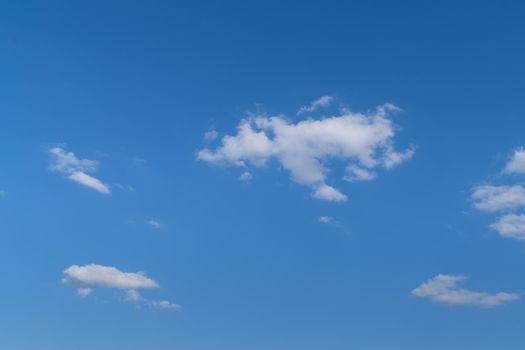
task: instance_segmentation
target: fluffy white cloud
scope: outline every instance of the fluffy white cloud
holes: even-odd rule
[[[94,288],[110,288],[124,290],[124,300],[130,302],[138,302],[154,308],[180,310],[180,305],[163,300],[151,300],[143,298],[137,289],[145,289],[158,288],[159,284],[155,281],[149,278],[143,272],[123,272],[114,267],[93,264],[83,265],[84,266],[73,265],[64,270],[62,282],[67,285],[77,287],[77,293],[81,298],[85,298],[92,294]]]
[[[215,149],[204,148],[198,152],[198,159],[215,164],[228,164],[243,167],[253,166],[258,167],[265,166],[270,160],[275,159],[290,173],[293,181],[311,187],[315,198],[339,202],[347,200],[346,196],[337,189],[325,183],[329,170],[327,161],[331,158],[343,160],[347,166],[347,181],[370,179],[376,175],[372,170],[380,167],[389,169],[411,158],[415,152],[412,148],[399,152],[394,149],[393,140],[396,133],[396,128],[388,117],[388,113],[398,109],[394,105],[388,104],[379,107],[371,114],[355,113],[345,110],[339,115],[321,119],[308,119],[293,123],[281,116],[268,117],[262,116],[242,120],[235,135],[226,135],[221,140],[221,144]]]
[[[525,240],[525,214],[518,215],[514,214],[510,214],[502,216],[496,223],[489,226],[498,232],[501,236],[506,237],[513,238],[521,240]]]
[[[507,293],[503,292],[492,294],[484,292],[476,292],[460,288],[459,284],[467,279],[463,276],[445,275],[439,274],[412,291],[412,295],[419,297],[427,297],[434,301],[442,303],[458,305],[472,305],[484,307],[494,307],[502,304],[506,302],[514,301],[520,299],[521,295],[517,293]]]
[[[299,109],[297,113],[298,114],[300,114],[312,112],[320,108],[327,107],[332,103],[333,99],[333,97],[329,96],[323,96],[318,99],[314,101],[308,106],[304,106]]]
[[[64,273],[63,283],[70,285],[82,287],[101,287],[106,288],[129,289],[152,288],[158,288],[158,283],[151,279],[141,272],[123,272],[114,267],[93,264],[83,265],[84,266],[74,265],[67,268]]]
[[[91,160],[77,158],[73,152],[68,152],[60,147],[54,147],[49,150],[49,152],[52,156],[52,162],[49,168],[54,171],[64,174],[67,178],[80,184],[105,194],[111,194],[109,186],[103,183],[98,179],[88,174],[96,171],[98,166],[98,162]]]
[[[482,185],[472,188],[472,197],[475,202],[474,205],[477,209],[490,212],[513,209],[519,207],[525,206],[525,190],[521,185],[507,186]]]
[[[509,174],[513,173],[518,174],[525,174],[525,149],[521,148],[517,148],[514,152],[512,157],[508,163],[506,165],[503,171],[505,173],[509,173]]]

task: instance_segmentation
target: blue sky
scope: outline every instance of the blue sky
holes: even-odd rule
[[[220,2],[106,1],[2,2],[0,14],[0,136],[2,168],[0,175],[0,301],[0,348],[15,350],[204,349],[452,350],[522,349],[525,282],[522,277],[525,258],[525,162],[522,101],[525,79],[524,6],[517,2],[343,1],[224,1]]]

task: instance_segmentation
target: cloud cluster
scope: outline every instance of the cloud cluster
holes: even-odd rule
[[[108,185],[105,184],[98,179],[88,174],[96,172],[98,166],[98,162],[91,160],[77,158],[73,152],[68,152],[60,147],[54,147],[48,150],[52,157],[52,162],[49,167],[50,170],[58,172],[65,175],[69,179],[104,194],[110,194],[111,192]]]
[[[80,297],[85,298],[92,294],[94,288],[105,288],[125,290],[125,300],[130,301],[141,302],[145,304],[156,308],[179,309],[179,305],[166,301],[159,301],[144,299],[137,290],[142,289],[150,289],[159,287],[158,283],[141,272],[123,272],[114,267],[95,264],[89,264],[85,265],[72,265],[63,271],[64,276],[61,283],[72,286],[77,288],[77,293]]]
[[[465,281],[466,277],[462,276],[446,275],[440,274],[423,283],[412,291],[412,295],[421,298],[429,298],[436,302],[455,305],[471,305],[485,307],[495,307],[507,302],[515,301],[521,298],[521,295],[517,293],[509,293],[501,292],[493,294],[482,292],[477,292],[464,289],[459,286],[461,282]]]
[[[503,237],[525,240],[525,214],[514,213],[525,206],[525,189],[521,184],[505,185],[490,185],[485,185],[477,186],[472,189],[471,196],[475,208],[482,211],[502,213],[496,222],[488,226],[497,232]],[[504,175],[515,174],[525,174],[525,149],[519,148],[514,151],[512,156],[505,166],[501,173]]]
[[[329,161],[333,159],[342,160],[346,165],[347,175],[343,178],[349,181],[370,180],[376,177],[376,169],[390,169],[411,158],[415,150],[411,148],[398,152],[394,147],[394,139],[397,129],[389,117],[389,113],[400,110],[392,104],[385,104],[369,114],[355,113],[344,109],[339,115],[318,119],[305,119],[294,123],[281,116],[256,116],[242,120],[238,126],[236,135],[225,135],[215,149],[205,148],[198,152],[198,159],[212,164],[223,165],[235,165],[246,169],[250,167],[262,167],[275,160],[290,173],[293,181],[312,188],[314,198],[337,202],[347,201],[347,196],[334,187],[326,183],[327,175],[331,172]]]

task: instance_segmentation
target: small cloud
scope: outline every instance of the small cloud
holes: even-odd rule
[[[352,164],[348,166],[347,166],[346,170],[347,174],[344,178],[344,180],[351,182],[360,181],[369,181],[375,179],[376,175],[376,173],[372,171],[366,169],[353,164]]]
[[[165,300],[160,301],[145,299],[141,295],[136,289],[150,289],[159,288],[159,284],[155,281],[149,278],[143,272],[123,272],[114,267],[94,264],[82,265],[84,266],[73,265],[64,270],[64,276],[62,280],[64,284],[77,287],[77,293],[79,297],[86,298],[93,293],[94,288],[103,288],[123,290],[124,296],[124,300],[129,302],[142,303],[153,308],[164,309],[180,310],[180,306]]]
[[[251,173],[247,171],[243,172],[239,177],[239,178],[242,182],[243,181],[247,182],[250,181],[253,177]]]
[[[503,173],[508,174],[525,174],[525,149],[523,148],[519,148],[514,151],[514,152],[511,158],[503,170]]]
[[[334,218],[329,216],[322,216],[317,220],[321,223],[326,224],[330,224],[334,223]]]
[[[474,201],[474,206],[479,210],[492,212],[512,209],[525,206],[525,190],[521,185],[505,186],[482,185],[473,188],[471,196]]]
[[[119,189],[123,191],[132,192],[136,191],[135,190],[133,186],[129,185],[125,185],[118,183],[117,182],[114,186]]]
[[[54,147],[48,150],[52,157],[52,161],[49,167],[50,170],[61,173],[69,179],[82,185],[93,189],[104,194],[111,194],[109,186],[103,183],[99,179],[87,174],[90,173],[96,172],[98,166],[98,162],[91,160],[77,158],[73,152],[68,152],[60,147]]]
[[[166,300],[150,300],[145,303],[150,306],[157,309],[166,309],[170,310],[179,311],[181,310],[181,306],[178,304],[176,304]]]
[[[135,290],[127,290],[125,294],[126,294],[126,301],[138,301],[142,299],[140,293]]]
[[[143,298],[139,292],[135,290],[127,290],[125,294],[125,301],[139,303],[141,303],[152,308],[159,309],[164,309],[177,311],[181,311],[181,306],[166,300],[151,300]]]
[[[518,215],[514,214],[503,215],[495,224],[490,225],[491,228],[495,230],[503,237],[513,238],[521,240],[525,240],[525,215],[523,214]]]
[[[323,96],[318,99],[312,102],[310,105],[301,107],[297,112],[298,116],[300,114],[309,113],[321,108],[328,107],[331,103],[333,101],[333,97],[329,96]]]
[[[328,185],[324,184],[321,184],[315,191],[313,195],[314,198],[335,202],[342,202],[347,201],[347,196],[341,193],[341,192],[334,188]]]
[[[98,287],[107,288],[128,289],[151,288],[158,288],[158,283],[151,279],[141,272],[132,273],[128,272],[123,272],[114,267],[94,264],[82,265],[84,266],[73,265],[64,270],[64,277],[61,281],[67,285],[79,286],[79,288],[85,288]]]
[[[411,292],[411,295],[422,298],[429,298],[436,302],[454,305],[471,305],[489,308],[520,299],[521,295],[517,293],[509,293],[501,292],[493,294],[482,292],[476,292],[460,288],[459,284],[465,281],[466,277],[462,276],[446,275],[440,274],[422,284]]]
[[[218,138],[218,132],[214,130],[210,130],[212,131],[207,131],[204,135],[204,139],[207,141],[212,141]]]
[[[109,194],[111,193],[108,186],[104,184],[99,180],[83,172],[75,172],[68,176],[67,178],[80,184],[91,188],[96,190],[104,194]]]
[[[163,224],[158,221],[154,219],[149,219],[147,222],[147,224],[156,229],[161,229],[163,226]]]
[[[77,293],[81,298],[85,298],[89,296],[93,291],[91,288],[79,288],[77,289]]]

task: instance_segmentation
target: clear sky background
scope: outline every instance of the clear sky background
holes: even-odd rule
[[[525,95],[525,6],[516,1],[83,1],[3,1],[0,5],[0,191],[0,348],[12,350],[85,350],[89,349],[274,350],[464,350],[523,349],[525,300],[506,301],[494,306],[480,301],[507,292],[518,298],[524,290],[525,243],[520,239],[504,237],[491,227],[501,214],[480,209],[471,195],[483,185],[520,186],[522,175],[502,171],[525,141],[523,103]],[[371,118],[384,103],[392,103],[403,110],[388,114],[397,151],[414,146],[415,155],[389,170],[378,168],[375,180],[344,182],[346,160],[326,158],[327,182],[349,197],[345,202],[313,199],[311,187],[297,182],[275,157],[262,167],[211,164],[197,157],[203,148],[219,153],[223,135],[237,136],[237,125],[246,117],[283,115],[290,124],[342,114],[341,106]],[[62,281],[69,266],[95,264],[153,279],[160,287],[141,289],[142,300],[130,300],[129,288],[118,288],[105,282],[84,284],[94,292],[82,299],[73,285]],[[108,186],[110,195],[67,178],[73,169],[57,171],[52,147],[98,163],[98,169],[82,172]],[[412,291],[439,274],[469,278],[426,297]],[[303,115],[295,113],[322,96],[334,97],[330,106]],[[520,189],[505,210],[523,206]],[[162,299],[181,306],[180,310],[155,304]],[[205,132],[217,131],[217,140],[205,140]],[[246,182],[238,178],[245,170],[253,177]],[[437,300],[460,295],[460,301]]]

